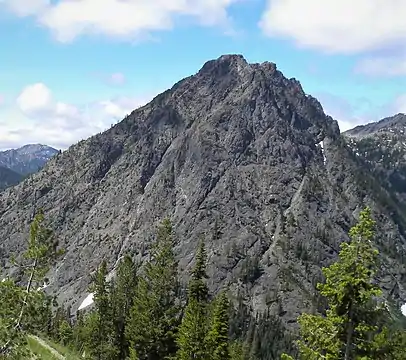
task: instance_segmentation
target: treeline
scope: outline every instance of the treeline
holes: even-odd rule
[[[114,278],[107,282],[107,262],[103,261],[95,273],[89,290],[93,295],[93,303],[90,311],[82,310],[72,317],[71,310],[61,307],[52,299],[45,294],[44,287],[45,276],[50,267],[61,255],[52,232],[44,226],[44,217],[41,211],[32,221],[28,249],[22,257],[23,262],[15,265],[24,272],[15,279],[8,278],[0,284],[0,357],[20,359],[32,358],[26,345],[28,333],[50,339],[74,350],[82,357],[88,359],[180,359],[206,359],[267,360],[278,359],[283,351],[292,348],[292,344],[280,320],[267,312],[253,317],[248,299],[238,296],[232,299],[236,306],[231,306],[227,289],[214,296],[210,293],[206,283],[206,251],[203,241],[199,246],[187,289],[183,288],[179,280],[178,265],[173,251],[175,243],[170,222],[166,219],[158,229],[155,243],[151,247],[149,259],[142,264],[136,264],[130,256],[124,256],[118,264]]]
[[[200,242],[186,290],[180,282],[174,250],[175,243],[170,222],[166,219],[160,226],[148,260],[141,264],[135,263],[130,256],[124,256],[119,263],[112,279],[107,282],[107,263],[103,261],[94,275],[90,290],[94,302],[90,310],[79,311],[73,319],[69,310],[56,306],[41,288],[46,272],[59,255],[52,233],[44,227],[42,212],[32,222],[28,248],[19,267],[26,270],[20,282],[25,288],[9,278],[0,283],[0,357],[20,359],[29,358],[26,342],[26,334],[40,334],[75,350],[82,358],[103,360],[156,360],[160,359],[181,360],[228,360],[271,360],[276,359],[327,360],[405,360],[406,332],[395,319],[373,278],[379,266],[378,252],[372,245],[375,225],[368,208],[361,212],[359,221],[350,231],[351,242],[343,243],[338,261],[323,270],[326,280],[317,287],[329,306],[320,314],[302,314],[298,320],[300,327],[299,339],[294,341],[292,335],[286,331],[279,319],[266,312],[254,317],[247,298],[233,297],[226,287],[216,295],[210,293],[207,284],[206,262],[207,258],[204,242]]]
[[[103,261],[93,278],[93,284],[89,290],[93,295],[92,310],[85,314],[78,312],[74,323],[69,318],[69,312],[59,309],[51,323],[49,335],[66,346],[70,346],[86,358],[111,360],[120,359],[155,360],[161,359],[182,360],[196,359],[207,360],[251,360],[258,359],[265,350],[270,356],[261,358],[277,359],[282,351],[281,345],[261,341],[261,328],[272,323],[273,328],[272,335],[278,330],[282,336],[283,329],[274,318],[265,314],[255,319],[241,300],[237,312],[230,304],[228,290],[224,289],[215,297],[210,294],[206,281],[206,251],[204,242],[200,243],[195,259],[195,264],[191,272],[186,294],[179,281],[178,264],[173,250],[175,243],[170,222],[166,219],[158,229],[157,238],[150,252],[150,258],[142,265],[134,263],[131,257],[127,255],[118,264],[115,277],[107,282],[107,263]]]

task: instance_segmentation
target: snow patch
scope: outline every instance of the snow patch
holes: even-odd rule
[[[94,300],[93,299],[94,293],[90,293],[83,301],[79,307],[78,310],[81,310],[93,304]]]
[[[324,150],[324,146],[323,141],[321,141],[316,145],[318,145],[322,148],[321,149],[322,152],[324,165],[326,164],[326,158]]]
[[[406,316],[406,302],[405,304],[401,306],[401,311],[404,316]]]

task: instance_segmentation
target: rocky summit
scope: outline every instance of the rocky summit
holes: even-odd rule
[[[79,143],[52,158],[42,170],[20,184],[0,194],[0,259],[7,272],[14,272],[9,260],[12,254],[20,254],[26,243],[29,223],[36,208],[42,207],[66,254],[50,272],[48,290],[75,310],[87,296],[90,277],[102,260],[106,258],[112,276],[118,259],[128,251],[140,260],[146,256],[158,224],[165,217],[171,218],[178,243],[176,248],[182,273],[186,276],[200,239],[205,238],[208,252],[210,287],[215,291],[228,284],[234,293],[245,296],[257,313],[267,309],[288,324],[294,323],[301,312],[316,307],[315,284],[321,280],[321,268],[337,257],[340,242],[348,240],[347,232],[356,221],[359,210],[369,204],[378,228],[376,244],[381,251],[382,265],[378,280],[394,308],[406,301],[406,252],[404,203],[402,199],[395,200],[385,178],[376,175],[381,166],[377,157],[372,158],[358,148],[366,138],[349,133],[341,135],[336,121],[325,114],[319,101],[304,92],[298,80],[285,78],[274,63],[250,64],[240,55],[225,55],[204,64],[198,73],[180,81],[107,131]],[[369,171],[371,165],[376,171]]]

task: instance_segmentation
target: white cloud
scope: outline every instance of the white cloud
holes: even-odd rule
[[[45,10],[50,4],[50,0],[0,0],[0,5],[3,5],[11,11],[17,15],[22,17],[26,16],[35,15]]]
[[[37,83],[25,87],[16,100],[18,111],[9,109],[8,113],[2,113],[1,119],[7,119],[0,122],[0,149],[20,146],[24,144],[38,142],[61,148],[65,148],[78,141],[105,130],[118,121],[122,119],[133,110],[147,103],[153,96],[147,96],[143,98],[121,97],[97,101],[92,103],[77,105],[69,104],[55,99],[50,89],[44,83]]]
[[[355,72],[371,76],[385,76],[389,77],[404,76],[406,75],[406,57],[370,57],[362,59],[355,67]]]
[[[17,104],[22,112],[28,116],[41,116],[45,113],[51,112],[55,110],[51,92],[43,83],[38,83],[25,87],[16,100]]]
[[[396,43],[402,46],[406,38],[406,23],[405,19],[406,9],[406,1],[402,0],[302,0],[268,0],[268,4],[260,22],[260,26],[266,35],[293,39],[298,46],[319,49],[327,52],[344,53],[353,53],[386,48]]]
[[[118,38],[132,40],[141,38],[153,31],[171,29],[178,17],[183,16],[195,18],[202,26],[229,26],[229,17],[226,9],[237,0],[109,0],[61,0],[54,2],[47,0],[0,0],[10,10],[19,16],[34,15],[39,24],[51,30],[57,39],[62,42],[69,42],[82,35],[87,34],[107,35]]]
[[[120,73],[114,73],[109,76],[109,82],[112,84],[116,85],[120,85],[124,84],[126,80],[124,74]]]
[[[401,306],[401,311],[404,316],[406,316],[406,302],[405,304]]]

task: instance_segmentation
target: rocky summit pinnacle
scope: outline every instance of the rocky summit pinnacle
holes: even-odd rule
[[[395,302],[405,302],[405,233],[398,225],[404,215],[394,206],[381,204],[386,190],[368,173],[340,134],[337,122],[325,115],[319,101],[305,93],[298,80],[286,78],[273,63],[249,64],[241,55],[224,55],[204,64],[198,73],[180,81],[146,105],[134,111],[114,127],[77,144],[52,158],[44,169],[18,185],[0,194],[0,262],[7,272],[15,272],[9,260],[12,254],[19,254],[25,245],[29,222],[34,208],[41,207],[66,253],[49,274],[50,284],[47,290],[58,295],[58,300],[77,309],[87,296],[90,277],[102,260],[106,259],[112,276],[118,259],[127,252],[142,260],[146,256],[158,223],[167,216],[172,220],[177,241],[176,250],[182,274],[186,277],[200,238],[205,238],[209,262],[210,287],[215,291],[227,284],[233,293],[247,298],[256,312],[268,311],[290,326],[301,311],[318,306],[314,296],[316,282],[321,280],[321,267],[334,260],[350,227],[355,222],[359,210],[368,203],[386,240],[376,245],[382,250],[383,266],[379,279],[387,295]]]

